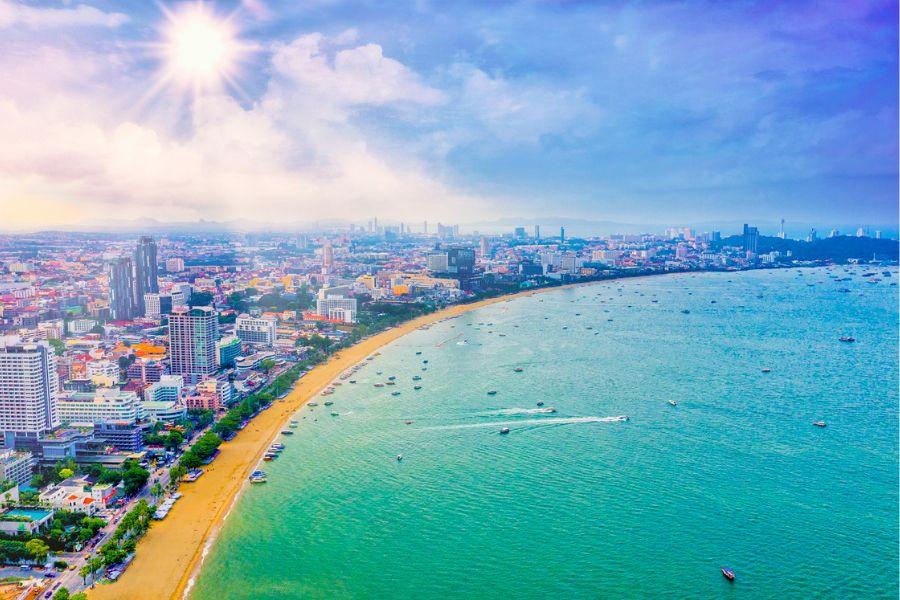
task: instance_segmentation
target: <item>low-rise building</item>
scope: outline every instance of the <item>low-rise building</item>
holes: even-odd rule
[[[4,450],[0,452],[0,469],[3,480],[12,481],[21,485],[26,485],[30,482],[33,472],[34,466],[38,463],[30,452],[23,452],[11,450]]]

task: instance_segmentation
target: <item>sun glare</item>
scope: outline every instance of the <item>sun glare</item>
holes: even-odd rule
[[[233,21],[234,14],[224,17],[216,15],[211,8],[201,1],[183,5],[177,12],[163,8],[166,17],[160,30],[161,40],[152,46],[160,60],[160,75],[153,91],[168,87],[192,92],[196,95],[205,90],[215,89],[226,85],[240,91],[236,80],[241,61],[252,48],[239,40]]]
[[[227,27],[201,14],[196,14],[180,22],[175,23],[168,42],[168,57],[171,67],[177,76],[190,80],[207,82],[212,79],[217,79],[226,74],[232,62],[234,53],[234,39]]]

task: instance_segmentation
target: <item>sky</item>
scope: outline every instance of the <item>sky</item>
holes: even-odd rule
[[[784,219],[826,227],[832,223],[896,227],[898,219],[898,18],[896,1],[572,1],[234,0],[229,2],[69,1],[39,2],[0,0],[0,230],[33,230],[130,219],[244,221],[284,223],[330,219],[466,222],[555,216],[634,223],[684,225],[698,222]]]

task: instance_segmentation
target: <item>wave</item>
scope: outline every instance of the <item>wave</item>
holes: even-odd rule
[[[623,422],[628,420],[628,416],[595,417],[597,416],[586,416],[582,417],[569,417],[503,421],[496,421],[480,423],[472,423],[435,426],[422,428],[422,430],[448,430],[491,427],[531,425],[537,426],[550,425],[559,425],[585,423],[598,423]]]

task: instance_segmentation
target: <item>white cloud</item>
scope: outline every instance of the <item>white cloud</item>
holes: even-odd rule
[[[334,48],[356,38],[352,29],[331,40],[318,33],[301,36],[289,44],[277,46],[271,61],[279,78],[286,81],[299,92],[335,107],[347,107],[363,105],[386,105],[396,103],[408,103],[422,105],[433,105],[443,101],[443,93],[425,84],[417,74],[398,61],[384,56],[381,46],[374,44],[367,44],[349,48],[338,49]]]
[[[42,87],[40,64],[33,64],[29,82],[21,81],[14,91],[0,90],[0,207],[8,228],[46,226],[50,214],[54,222],[150,216],[161,220],[242,218],[281,223],[333,217],[362,218],[377,214],[383,218],[446,218],[476,211],[484,200],[448,187],[409,155],[388,156],[373,150],[366,135],[345,117],[354,107],[436,102],[441,94],[424,84],[416,74],[371,44],[344,49],[327,58],[320,49],[324,38],[318,34],[297,39],[275,54],[277,81],[249,108],[224,95],[203,97],[192,109],[189,131],[160,125],[150,115],[130,116],[107,94],[93,91],[116,86],[108,65],[82,65],[86,81],[58,90],[55,96],[32,97],[27,89]],[[0,60],[0,78],[15,65]],[[121,65],[119,76],[123,82],[130,76]],[[103,55],[88,55],[90,60],[103,61]],[[105,80],[92,82],[92,72]]]
[[[15,26],[22,26],[37,29],[44,29],[66,27],[87,27],[96,26],[113,28],[118,27],[128,21],[128,17],[121,13],[108,13],[91,6],[80,4],[71,8],[41,8],[29,6],[9,0],[0,0],[0,28]]]
[[[553,87],[544,82],[505,78],[500,75],[491,75],[471,65],[457,63],[452,70],[452,75],[460,80],[462,87],[460,104],[474,120],[490,133],[503,141],[537,143],[546,135],[576,135],[592,129],[600,116],[597,108],[593,106],[582,90],[561,89]]]

